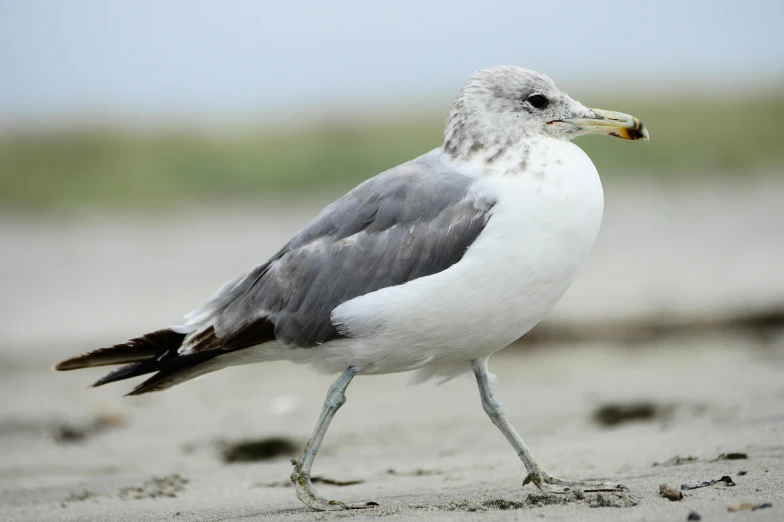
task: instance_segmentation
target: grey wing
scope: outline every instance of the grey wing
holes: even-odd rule
[[[312,347],[340,336],[330,320],[330,313],[342,303],[370,292],[441,272],[458,262],[486,225],[495,201],[472,192],[474,179],[446,169],[434,152],[372,178],[326,208],[269,261],[228,283],[203,307],[188,316],[187,337],[180,352],[194,352],[211,349],[233,350],[273,340],[295,347]]]

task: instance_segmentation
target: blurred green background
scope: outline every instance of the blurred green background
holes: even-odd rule
[[[213,134],[183,130],[131,131],[96,129],[72,129],[65,132],[9,133],[0,142],[0,204],[13,208],[34,208],[85,205],[97,207],[160,206],[203,199],[236,200],[272,197],[283,194],[347,190],[362,180],[440,145],[444,115],[396,117],[390,124],[380,118],[375,121],[326,121],[290,129],[258,128]],[[763,97],[731,103],[724,100],[680,100],[675,104],[660,100],[622,101],[602,100],[594,105],[628,112],[642,119],[651,132],[651,143],[636,144],[594,136],[581,137],[577,143],[587,151],[602,175],[631,177],[652,176],[674,180],[699,176],[777,176],[784,172],[784,149],[781,145],[780,127],[784,117],[784,95],[768,94]]]

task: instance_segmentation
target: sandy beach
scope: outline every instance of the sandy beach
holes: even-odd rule
[[[323,495],[347,501],[377,501],[381,506],[365,511],[314,513],[298,502],[288,481],[291,465],[311,431],[332,377],[315,375],[309,368],[280,363],[230,369],[162,393],[123,399],[131,384],[84,389],[104,372],[97,370],[57,374],[49,369],[56,360],[172,323],[211,294],[223,281],[269,256],[316,211],[317,206],[212,209],[208,215],[189,210],[169,216],[83,216],[57,220],[9,215],[0,220],[0,243],[5,254],[0,260],[3,287],[0,308],[0,521],[180,521],[376,519],[397,520],[686,520],[693,512],[703,520],[784,520],[784,297],[783,184],[772,181],[749,188],[726,184],[673,191],[659,185],[607,187],[605,223],[594,253],[576,283],[539,332],[492,357],[489,367],[499,377],[496,390],[510,418],[542,464],[556,475],[572,478],[613,478],[629,488],[623,493],[547,494],[521,484],[525,470],[506,441],[484,415],[473,378],[461,378],[440,386],[407,386],[408,375],[357,378],[348,390],[348,401],[336,418],[313,468]],[[681,501],[662,497],[659,485],[697,484],[727,476],[732,480],[684,491]]]

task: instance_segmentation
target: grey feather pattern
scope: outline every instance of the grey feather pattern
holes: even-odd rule
[[[370,179],[327,207],[270,260],[228,283],[201,308],[187,317],[190,332],[180,352],[195,352],[217,348],[231,350],[273,340],[296,347],[313,347],[337,337],[338,332],[330,321],[330,313],[339,305],[358,296],[440,272],[458,262],[486,225],[494,202],[470,192],[474,179],[446,168],[441,157],[434,151]]]

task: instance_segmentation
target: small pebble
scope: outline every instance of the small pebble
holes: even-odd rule
[[[660,484],[659,489],[661,496],[670,500],[671,501],[679,501],[683,499],[683,493],[670,487],[666,484]]]

